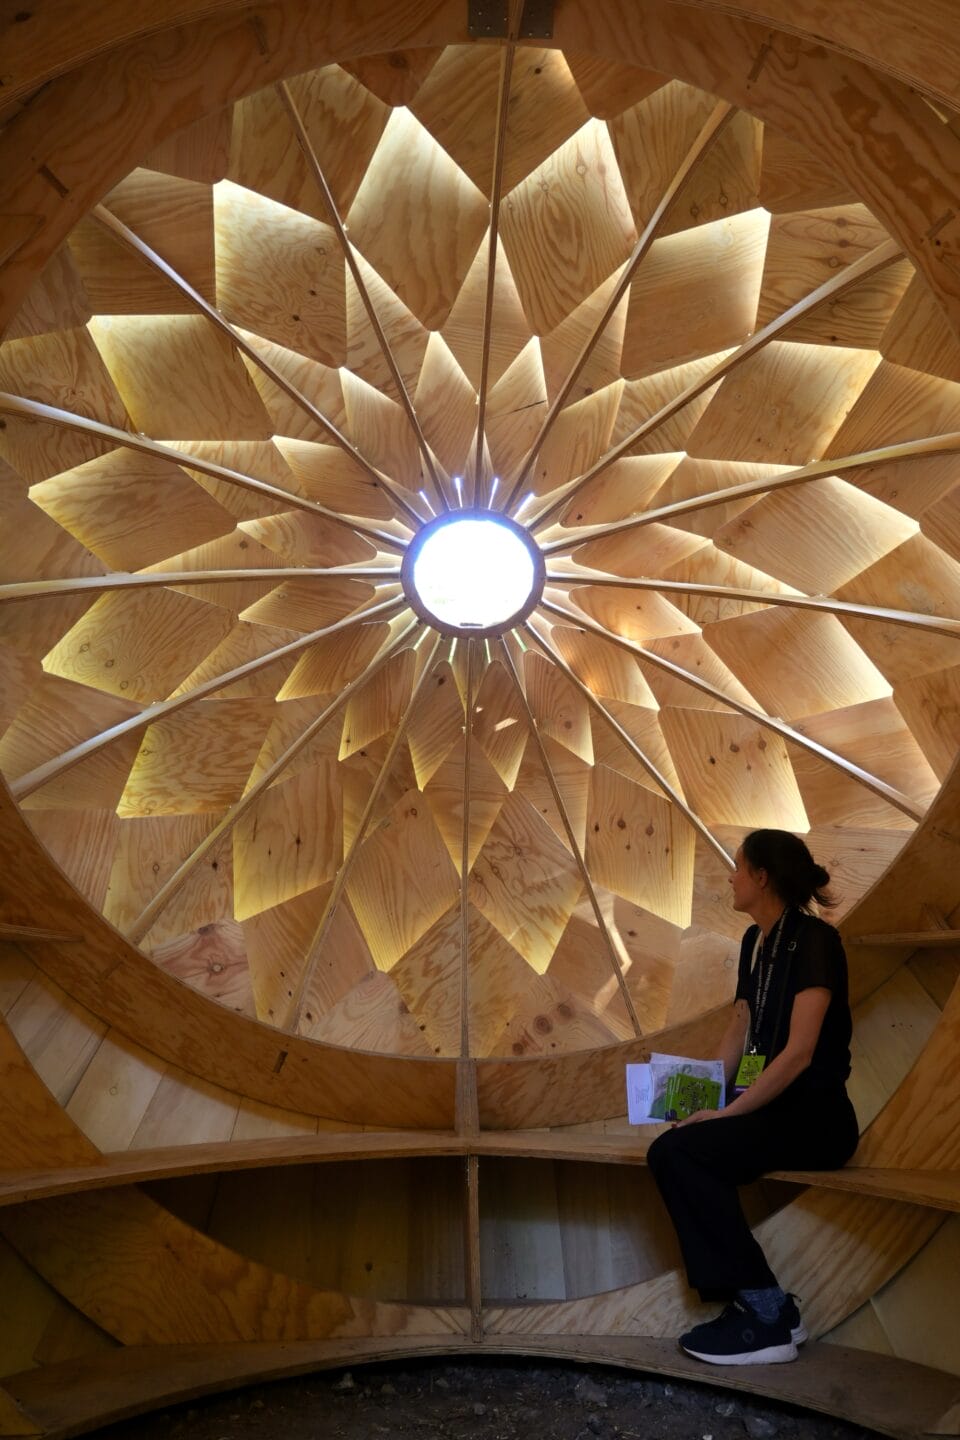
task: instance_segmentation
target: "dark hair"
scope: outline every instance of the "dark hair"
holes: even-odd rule
[[[807,909],[812,899],[820,906],[829,908],[837,903],[827,889],[831,877],[824,867],[816,863],[804,841],[790,832],[774,829],[759,829],[746,836],[742,843],[743,856],[752,868],[766,870],[772,887],[785,904]]]

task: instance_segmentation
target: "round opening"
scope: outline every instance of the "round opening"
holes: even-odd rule
[[[408,548],[402,570],[403,586],[412,605],[424,619],[446,633],[497,635],[527,616],[539,600],[544,581],[544,564],[539,550],[523,528],[505,517],[477,510],[443,515],[425,525]]]

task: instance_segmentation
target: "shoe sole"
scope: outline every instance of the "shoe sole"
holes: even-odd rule
[[[802,1319],[798,1326],[791,1328],[791,1340],[795,1346],[803,1345],[808,1339],[808,1333]]]
[[[765,1347],[760,1350],[733,1355],[721,1355],[699,1352],[684,1345],[680,1347],[685,1353],[704,1362],[717,1365],[750,1365],[784,1363],[792,1362],[798,1358],[796,1344],[791,1340],[790,1344]]]

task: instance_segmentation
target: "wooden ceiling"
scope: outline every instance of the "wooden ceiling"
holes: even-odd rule
[[[574,48],[449,43],[324,65],[252,92],[161,140],[68,232],[13,316],[0,351],[5,580],[0,599],[5,708],[0,765],[25,818],[89,903],[171,975],[231,1009],[304,1038],[402,1056],[534,1056],[607,1045],[693,1019],[725,997],[737,933],[723,881],[742,835],[762,824],[800,830],[835,874],[845,913],[885,870],[923,816],[954,758],[948,725],[960,696],[960,489],[952,456],[960,444],[960,350],[911,258],[841,172],[758,117],[683,80]],[[401,553],[422,523],[462,501],[520,516],[547,558],[547,589],[532,619],[497,641],[448,640],[418,622],[398,582]]]

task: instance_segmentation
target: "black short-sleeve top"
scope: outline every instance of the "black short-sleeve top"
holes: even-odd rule
[[[798,992],[815,986],[830,989],[831,998],[809,1068],[790,1086],[807,1092],[841,1088],[850,1072],[850,1044],[852,1029],[848,995],[847,961],[839,934],[833,925],[793,907],[786,912],[778,945],[776,924],[764,942],[755,963],[754,958],[759,926],[749,927],[741,943],[736,999],[747,1000],[751,1014],[751,1044],[770,1061],[784,1049],[788,1037],[793,1001]],[[757,1020],[764,966],[773,965],[758,1029]]]

